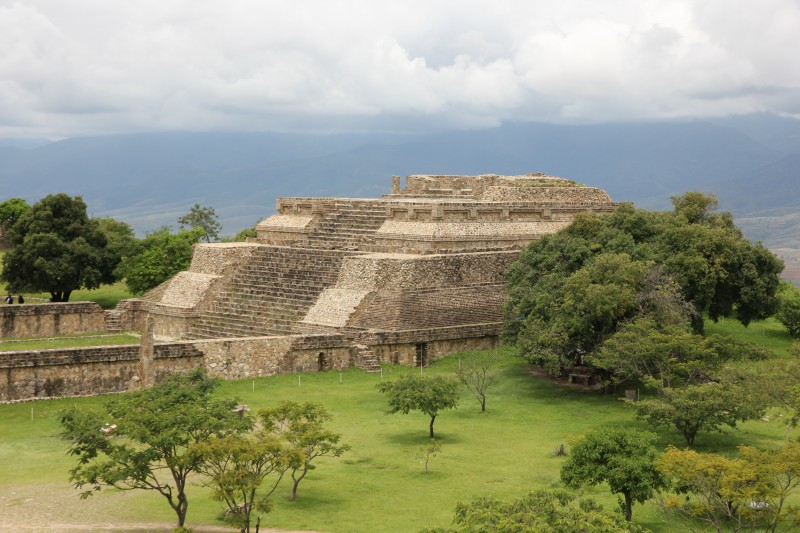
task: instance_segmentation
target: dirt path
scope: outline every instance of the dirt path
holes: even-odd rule
[[[22,532],[26,533],[41,532],[75,533],[96,532],[127,533],[161,532],[168,533],[175,527],[174,523],[154,522],[150,523],[138,521],[126,516],[123,511],[136,495],[134,492],[115,493],[113,498],[93,497],[87,500],[80,500],[72,487],[62,484],[49,484],[47,485],[0,487],[0,532]],[[233,528],[221,526],[188,524],[197,533],[224,533],[236,532]],[[320,533],[271,529],[263,527],[259,530],[263,533]]]

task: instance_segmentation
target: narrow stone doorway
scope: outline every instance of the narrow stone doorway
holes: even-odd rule
[[[320,372],[329,370],[331,368],[330,359],[324,352],[319,352],[318,357],[318,370]]]

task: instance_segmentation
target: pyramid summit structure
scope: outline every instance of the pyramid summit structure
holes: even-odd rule
[[[370,371],[381,363],[424,365],[451,352],[496,346],[501,328],[505,272],[526,244],[566,227],[580,213],[611,213],[617,206],[604,190],[541,174],[503,176],[490,174],[477,176],[408,175],[403,189],[399,176],[392,177],[392,192],[379,198],[278,198],[275,213],[256,225],[257,237],[245,243],[196,244],[191,267],[138,299],[122,301],[117,309],[120,322],[138,330],[149,317],[155,338],[185,341],[271,337],[269,362],[237,367],[245,357],[214,361],[216,371],[227,377],[243,377],[312,368],[322,370],[354,364]],[[300,363],[288,355],[299,349],[315,356]]]

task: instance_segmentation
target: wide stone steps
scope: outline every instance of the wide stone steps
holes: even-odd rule
[[[336,203],[333,210],[325,215],[308,237],[308,246],[325,249],[356,250],[363,250],[370,243],[375,233],[381,226],[386,219],[385,208],[365,203],[345,203]]]
[[[265,246],[253,253],[247,262],[233,273],[227,285],[222,288],[212,307],[194,322],[188,334],[188,338],[212,338],[291,334],[324,289],[335,284],[341,262],[349,254],[335,251]]]

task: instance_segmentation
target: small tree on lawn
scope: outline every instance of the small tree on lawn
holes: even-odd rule
[[[633,502],[642,503],[653,497],[655,493],[667,486],[666,478],[655,466],[656,451],[653,446],[656,436],[652,433],[622,428],[606,428],[589,432],[573,444],[571,454],[561,467],[561,478],[569,487],[591,486],[607,482],[613,494],[623,494],[625,518],[630,522],[632,515],[632,506]]]
[[[767,405],[759,396],[760,391],[750,391],[747,385],[722,381],[688,385],[683,388],[665,388],[660,390],[658,397],[637,402],[627,401],[636,411],[637,416],[655,426],[674,426],[684,437],[688,446],[694,445],[696,435],[701,431],[713,431],[722,432],[722,425],[736,429],[737,422],[762,417]]]
[[[332,415],[321,404],[310,402],[301,403],[285,401],[272,408],[259,411],[259,416],[266,431],[283,440],[293,449],[299,459],[290,464],[293,483],[291,500],[296,500],[298,485],[315,466],[311,464],[316,458],[324,456],[338,457],[350,449],[349,445],[339,443],[341,435],[324,429],[324,424],[332,419]]]
[[[455,371],[457,379],[473,394],[480,403],[482,412],[486,412],[486,391],[493,383],[496,376],[490,371],[495,365],[498,358],[496,352],[492,351],[471,354],[460,361],[459,366]]]
[[[199,461],[198,471],[209,477],[208,485],[212,488],[214,498],[226,505],[226,520],[245,533],[250,533],[253,510],[268,512],[272,509],[269,497],[275,490],[287,469],[294,465],[302,464],[304,458],[301,451],[291,449],[280,440],[262,430],[253,435],[230,435],[201,442],[192,447],[190,454]],[[274,481],[265,493],[259,495],[258,492],[265,480],[274,474]],[[256,529],[261,525],[259,516]]]
[[[429,444],[420,448],[417,456],[421,461],[424,466],[425,474],[427,474],[429,470],[429,463],[432,458],[438,455],[441,450],[441,444],[438,440],[432,439]]]
[[[115,398],[106,404],[104,412],[91,412],[72,409],[61,414],[60,421],[64,430],[62,437],[69,442],[69,454],[78,457],[78,465],[70,471],[70,479],[77,488],[90,487],[80,495],[86,498],[105,485],[124,490],[152,490],[164,497],[176,514],[179,528],[185,524],[188,502],[185,490],[189,475],[198,471],[200,460],[198,456],[188,453],[191,446],[215,437],[221,437],[247,428],[251,421],[234,413],[235,400],[215,400],[210,396],[218,382],[207,377],[204,371],[197,370],[185,375],[174,375],[150,388]]]
[[[429,433],[431,439],[435,438],[434,431],[434,423],[439,411],[456,407],[458,402],[457,382],[440,376],[429,377],[410,374],[396,380],[379,383],[377,387],[380,392],[388,395],[389,414],[400,412],[407,414],[413,410],[418,410],[430,416]]]

